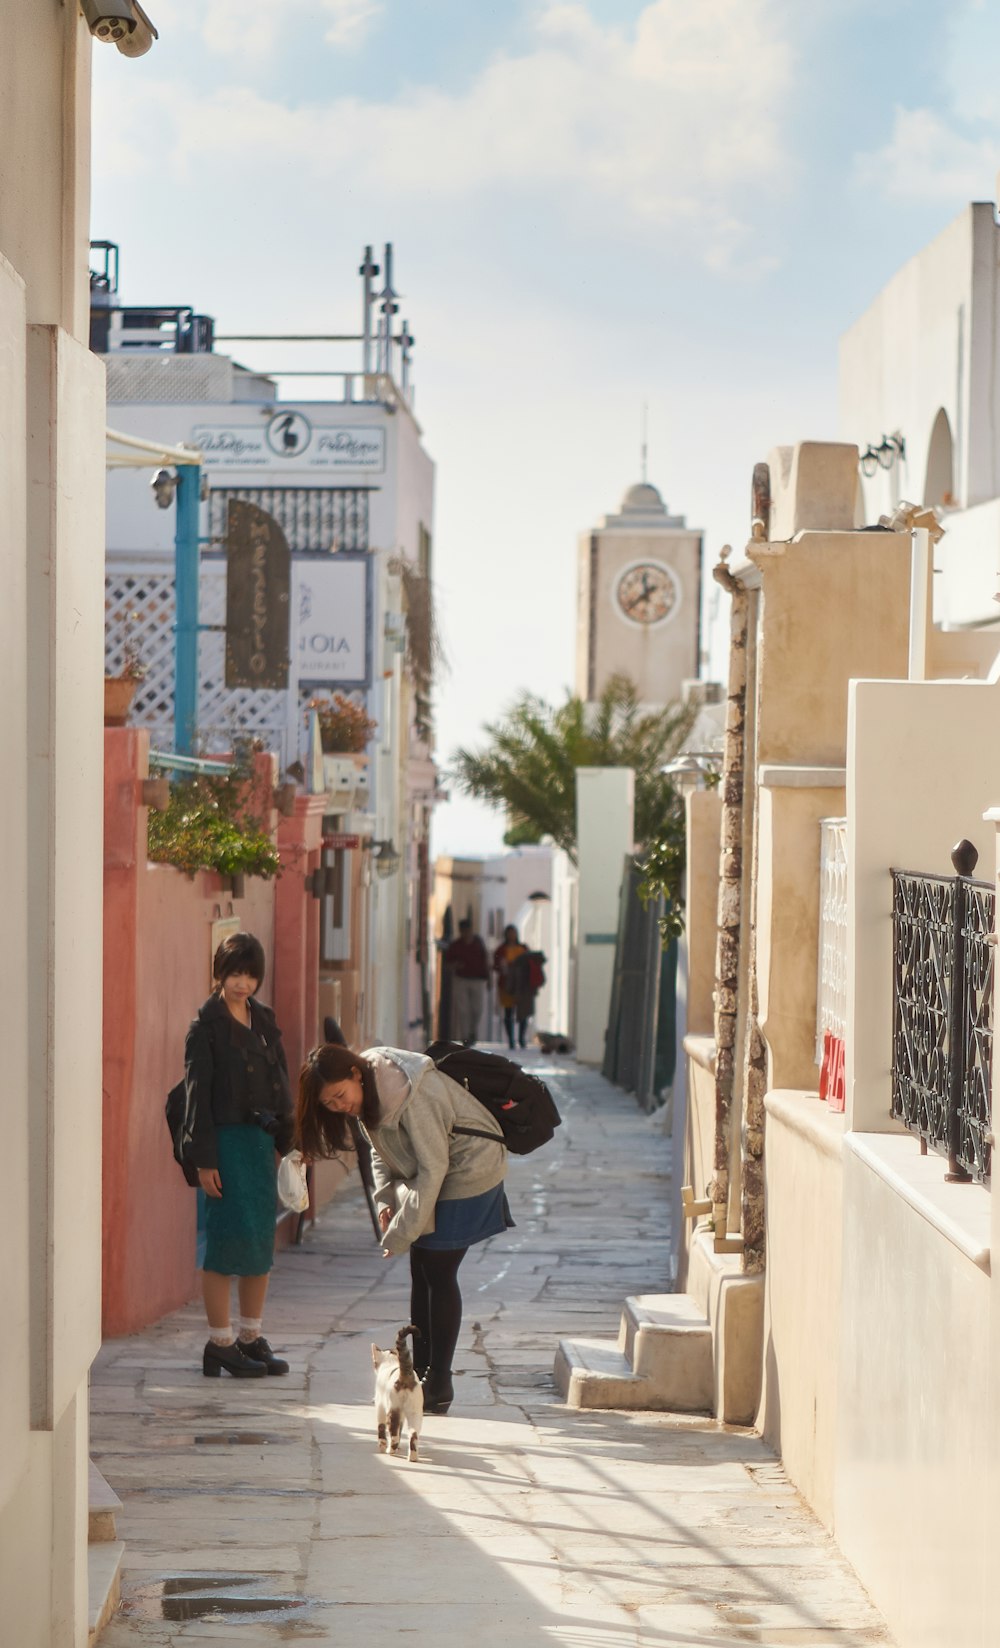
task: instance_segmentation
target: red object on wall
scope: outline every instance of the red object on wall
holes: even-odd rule
[[[823,1061],[820,1074],[819,1094],[828,1104],[829,1109],[834,1112],[844,1112],[846,1097],[845,1072],[845,1045],[843,1039],[826,1030],[824,1034]]]

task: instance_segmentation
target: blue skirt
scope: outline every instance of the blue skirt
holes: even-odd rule
[[[277,1202],[274,1140],[255,1124],[235,1124],[216,1127],[218,1165],[222,1186],[222,1199],[206,1197],[206,1249],[202,1269],[228,1276],[258,1276],[269,1272],[273,1264]]]
[[[435,1250],[463,1249],[501,1233],[515,1226],[502,1182],[494,1188],[478,1196],[437,1202],[435,1209],[435,1228],[433,1232],[420,1237],[413,1243],[416,1247]]]

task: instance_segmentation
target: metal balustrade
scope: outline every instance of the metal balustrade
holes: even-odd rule
[[[992,884],[971,879],[979,855],[969,842],[962,842],[951,855],[958,874],[946,877],[893,870],[893,979],[892,1112],[929,1147],[948,1154],[948,1181],[987,1180],[991,1166],[991,1080],[995,895]]]

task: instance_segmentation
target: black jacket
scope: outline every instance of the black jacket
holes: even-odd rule
[[[217,1168],[215,1126],[234,1124],[256,1124],[255,1112],[276,1118],[275,1147],[283,1156],[292,1148],[293,1110],[286,1059],[273,1011],[250,997],[251,1031],[234,1019],[220,996],[213,995],[203,1004],[188,1031],[185,1046],[185,1080],[187,1091],[186,1125],[192,1137],[190,1156],[197,1168]]]

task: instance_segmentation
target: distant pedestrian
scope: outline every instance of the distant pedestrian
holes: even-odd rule
[[[385,1256],[409,1252],[411,1281],[410,1320],[415,1326],[413,1364],[423,1383],[425,1412],[446,1414],[453,1399],[453,1361],[463,1312],[457,1272],[469,1246],[501,1233],[513,1224],[504,1189],[508,1155],[500,1128],[472,1095],[421,1053],[381,1046],[357,1054],[344,1047],[325,1045],[312,1050],[300,1074],[297,1109],[297,1139],[306,1158],[317,1159],[351,1148],[350,1125],[357,1125],[373,1149],[374,1193]]]
[[[469,1047],[474,1046],[478,1039],[489,974],[488,956],[483,941],[474,931],[471,919],[466,918],[459,921],[459,934],[446,949],[443,962],[451,971],[451,1037]]]
[[[521,961],[528,956],[527,947],[521,943],[516,926],[509,924],[505,927],[503,940],[494,953],[493,967],[497,977],[498,998],[503,1017],[505,1031],[510,1049],[526,1048],[528,1023],[533,1013],[534,993],[529,989],[527,972]],[[515,1022],[518,1034],[515,1039]]]
[[[217,1378],[223,1369],[238,1378],[288,1373],[288,1363],[274,1355],[262,1332],[263,1309],[273,1260],[277,1201],[275,1152],[285,1155],[292,1145],[293,1111],[286,1060],[274,1013],[255,998],[266,973],[263,948],[255,936],[242,932],[227,937],[216,950],[213,968],[216,987],[190,1026],[185,1044],[185,1075],[192,1158],[207,1198],[203,1295],[210,1332],[203,1356],[203,1374]],[[237,1337],[231,1327],[231,1278],[236,1276],[241,1317]]]

